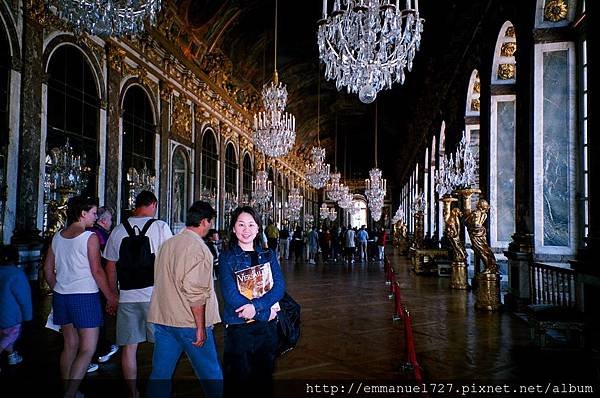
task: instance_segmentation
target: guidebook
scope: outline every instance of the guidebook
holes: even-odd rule
[[[255,298],[260,298],[273,288],[273,277],[270,262],[251,267],[235,272],[237,287],[240,293],[245,297],[251,300]],[[278,302],[271,307],[271,308],[277,311],[281,310]]]

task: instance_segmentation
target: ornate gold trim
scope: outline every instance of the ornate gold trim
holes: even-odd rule
[[[501,49],[501,55],[505,57],[512,57],[515,55],[517,47],[516,42],[506,42],[502,44]]]
[[[502,80],[507,80],[514,79],[515,77],[516,68],[515,64],[500,64],[498,67],[497,77]]]
[[[568,14],[568,3],[564,0],[550,0],[545,3],[544,9],[544,17],[545,21],[558,22],[566,19]]]

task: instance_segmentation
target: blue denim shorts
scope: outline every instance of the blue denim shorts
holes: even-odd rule
[[[84,328],[93,328],[101,326],[103,322],[103,316],[100,298],[100,293],[61,294],[54,291],[52,304],[53,308],[53,322],[57,325],[73,324],[76,329]]]

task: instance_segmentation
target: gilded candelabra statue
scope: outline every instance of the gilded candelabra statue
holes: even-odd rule
[[[453,202],[457,202],[459,200],[446,194],[441,200],[443,203],[443,213],[445,224],[445,235],[452,247],[453,251],[452,265],[451,282],[451,288],[464,290],[468,288],[467,278],[466,263],[467,254],[463,244],[460,240],[460,218],[463,214],[459,208],[451,208]]]
[[[489,210],[489,203],[480,197],[475,210],[470,210],[470,195],[468,195],[468,199],[465,203],[465,221],[474,253],[484,264],[484,270],[476,275],[477,282],[476,299],[475,308],[492,311],[497,310],[500,306],[500,279],[496,259],[487,242],[487,232],[484,224],[487,219],[487,214]]]

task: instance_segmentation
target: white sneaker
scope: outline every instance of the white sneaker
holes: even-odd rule
[[[13,351],[12,353],[8,355],[8,365],[16,365],[22,362],[23,360],[22,356],[17,353],[19,352]]]
[[[91,373],[97,371],[99,369],[99,365],[96,363],[90,363],[88,366],[87,373]]]
[[[119,346],[114,344],[113,343],[110,347],[109,352],[104,355],[98,357],[98,362],[101,363],[107,362],[110,358],[113,355],[119,350]]]

